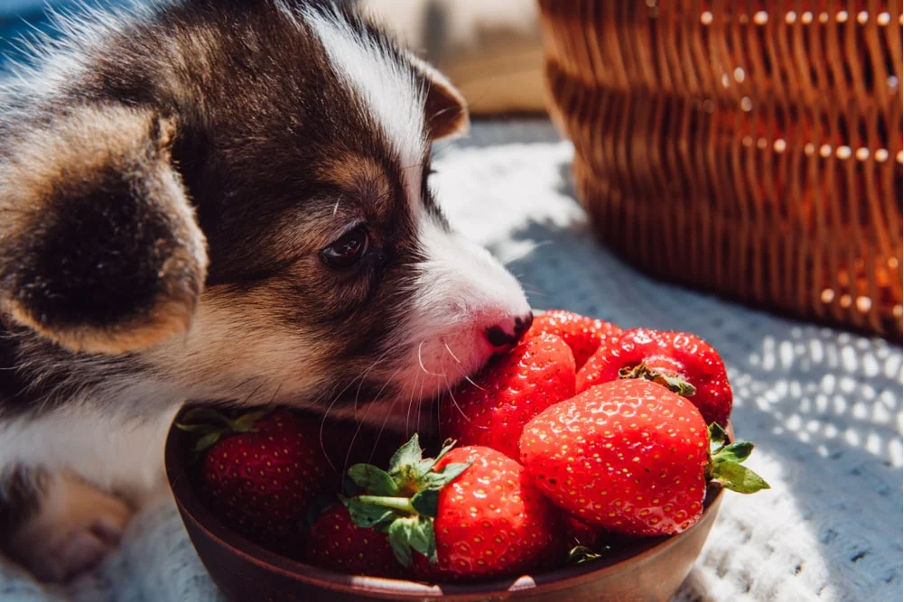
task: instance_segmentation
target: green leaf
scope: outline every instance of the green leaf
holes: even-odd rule
[[[570,549],[568,554],[567,563],[576,565],[599,559],[603,557],[603,555],[593,551],[590,547],[579,545]]]
[[[713,457],[713,461],[724,461],[740,463],[747,459],[754,449],[754,444],[746,441],[737,441],[719,450]]]
[[[394,555],[399,563],[405,567],[410,567],[413,561],[412,549],[409,542],[407,523],[406,519],[400,519],[392,522],[389,526],[388,531],[388,540],[392,548]]]
[[[435,563],[436,552],[433,520],[429,518],[412,516],[395,520],[389,526],[387,532],[389,541],[396,559],[404,566],[409,567],[413,561],[413,551],[421,554]]]
[[[412,466],[421,461],[423,454],[417,433],[415,433],[409,441],[404,444],[395,452],[390,460],[389,471],[390,475],[397,475],[405,466]]]
[[[668,375],[660,373],[652,373],[653,377],[649,379],[666,387],[672,391],[684,397],[693,397],[696,393],[696,388],[689,382],[678,376]]]
[[[216,409],[208,407],[195,407],[186,411],[181,417],[181,422],[188,424],[218,424],[225,427],[230,427],[231,420],[222,412]]]
[[[670,375],[652,370],[643,362],[633,367],[624,367],[618,370],[619,378],[624,379],[635,379],[642,378],[659,384],[684,397],[692,397],[696,392],[696,388],[682,377],[678,375]]]
[[[714,455],[725,446],[727,439],[727,435],[724,429],[719,424],[714,422],[715,423],[710,424],[708,428],[710,443],[710,453]]]
[[[438,504],[439,490],[433,489],[426,489],[414,495],[410,500],[411,504],[417,511],[419,515],[434,518],[436,517],[438,509]]]
[[[445,478],[447,483],[450,482],[456,478],[466,470],[473,464],[473,460],[463,463],[450,463],[443,467],[443,469],[438,473]]]
[[[650,371],[643,360],[641,363],[633,367],[627,366],[623,367],[618,370],[618,376],[622,379],[629,379],[644,378]]]
[[[434,520],[428,517],[420,516],[406,519],[406,528],[410,545],[414,550],[428,558],[435,555]]]
[[[268,409],[259,410],[246,413],[233,420],[230,425],[233,430],[240,433],[253,431],[256,423],[261,419],[272,412],[272,408],[266,408]]]
[[[713,463],[710,468],[710,472],[713,482],[717,483],[725,488],[736,492],[748,494],[764,489],[770,489],[769,485],[764,479],[748,468],[736,462],[724,461]]]
[[[392,509],[363,502],[358,498],[342,498],[343,502],[349,510],[349,514],[354,524],[360,527],[371,528],[384,526],[402,515]]]
[[[457,441],[453,439],[446,439],[443,443],[441,448],[439,452],[434,459],[433,464],[434,465],[448,453],[457,443]]]
[[[436,463],[435,458],[425,458],[416,463],[415,465],[411,466],[409,471],[405,472],[403,471],[405,475],[410,482],[418,483],[427,475],[431,474]]]
[[[718,423],[713,423],[708,427],[710,442],[710,463],[707,469],[707,476],[713,482],[727,489],[746,494],[770,488],[767,482],[753,471],[740,464],[750,456],[754,448],[754,444],[746,441],[738,441],[728,444],[728,438],[724,429]]]
[[[205,434],[214,431],[221,430],[221,428],[208,424],[188,424],[177,422],[174,425],[181,431],[193,433],[201,433]]]
[[[223,434],[223,430],[216,430],[218,431],[211,432],[198,439],[193,449],[196,452],[201,452],[206,450],[216,444],[220,439]]]
[[[385,471],[373,465],[360,463],[350,467],[347,473],[348,477],[359,487],[369,494],[381,496],[397,496],[400,494],[399,489],[390,475]]]
[[[473,461],[466,463],[451,463],[443,467],[442,471],[436,472],[431,472],[425,475],[421,480],[421,485],[423,488],[436,489],[440,489],[452,481],[472,465]]]
[[[343,476],[340,490],[342,495],[351,498],[365,493],[361,488],[356,485],[353,480],[349,478],[347,474]]]
[[[719,423],[713,422],[708,427],[710,437],[712,441],[716,442],[720,442],[724,441],[727,437],[726,432],[722,426]]]

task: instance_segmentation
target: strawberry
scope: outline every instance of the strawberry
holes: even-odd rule
[[[488,447],[474,446],[453,449],[447,443],[436,459],[424,459],[416,435],[393,456],[389,473],[370,465],[356,465],[349,470],[348,477],[369,493],[346,500],[353,521],[360,526],[373,526],[387,534],[395,556],[403,566],[413,566],[416,574],[429,580],[442,580],[515,575],[544,563],[563,549],[558,511],[531,485],[525,481],[521,464]]]
[[[555,335],[563,339],[572,350],[577,370],[581,368],[595,351],[599,348],[602,341],[620,333],[622,329],[612,323],[559,309],[546,311],[536,316],[527,337],[535,336],[543,333]]]
[[[419,569],[429,576],[464,577],[513,575],[528,570],[553,557],[564,545],[558,532],[559,512],[524,478],[523,467],[517,462],[497,451],[486,447],[471,446],[453,449],[436,464],[437,471],[454,462],[466,462],[471,466],[440,492],[435,522],[437,561],[433,566],[425,558],[419,559]]]
[[[565,514],[563,522],[567,540],[570,545],[581,546],[591,549],[599,547],[605,542],[608,532],[598,527],[590,525],[574,516]]]
[[[621,380],[595,386],[569,400],[552,406],[526,424],[520,441],[522,462],[536,486],[556,504],[587,523],[628,535],[664,535],[685,531],[701,517],[707,477],[728,488],[748,493],[768,486],[761,478],[739,464],[752,450],[752,444],[740,442],[725,446],[724,434],[714,438],[716,447],[710,457],[708,430],[699,412],[689,401],[658,384],[642,380]]]
[[[380,426],[372,427],[353,420],[343,420],[339,421],[323,421],[318,436],[328,462],[339,474],[353,464],[362,462],[385,463],[399,446],[408,439],[402,434]]]
[[[210,510],[225,522],[250,539],[277,550],[289,552],[296,550],[300,540],[299,521],[303,518],[307,506],[321,489],[327,471],[319,443],[319,429],[317,423],[307,422],[297,415],[284,410],[256,411],[231,419],[213,410],[198,408],[187,413],[180,422],[181,428],[202,434],[195,449],[204,453],[200,463],[198,478],[200,492]]]
[[[723,426],[727,425],[732,406],[732,393],[723,362],[714,348],[695,335],[677,332],[667,332],[648,329],[633,329],[625,331],[616,338],[605,341],[579,372],[577,376],[577,391],[581,392],[595,385],[621,378],[643,378],[657,382],[686,397],[700,410],[707,425],[716,422]]]
[[[316,520],[307,535],[303,560],[314,565],[345,573],[391,577],[401,577],[402,567],[395,559],[386,534],[377,532],[369,528],[358,527],[353,523],[345,506],[341,504],[335,504]]]
[[[570,547],[567,556],[568,564],[579,564],[603,558],[611,553],[616,549],[621,548],[637,540],[636,538],[616,534],[597,526],[590,525],[575,517],[566,513],[564,517],[563,526],[567,543]]]
[[[571,548],[569,552],[569,562],[575,564],[600,558],[611,551],[631,545],[637,541],[637,537],[615,533],[601,527],[591,525],[565,512],[564,517],[564,527],[567,541]]]
[[[545,408],[574,394],[575,373],[574,362],[570,349],[560,337],[541,333],[522,342],[492,364],[474,381],[467,381],[450,394],[450,398],[439,405],[440,432],[464,445],[481,445],[493,448],[513,458],[518,456],[518,438],[525,423]]]

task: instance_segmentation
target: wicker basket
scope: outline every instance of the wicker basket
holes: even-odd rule
[[[657,275],[805,317],[900,338],[902,325],[902,189],[901,4],[883,1],[802,0],[729,2],[676,0],[540,0],[547,58],[546,73],[554,120],[576,145],[574,172],[579,194],[601,238],[629,261]]]

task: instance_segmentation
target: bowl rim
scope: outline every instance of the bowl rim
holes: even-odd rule
[[[231,529],[203,506],[187,473],[187,462],[183,461],[188,435],[171,424],[165,446],[165,469],[172,494],[184,521],[189,520],[212,540],[262,569],[280,574],[289,579],[348,594],[364,594],[395,599],[447,598],[451,596],[459,600],[482,599],[489,595],[528,591],[535,594],[549,593],[600,578],[625,568],[628,561],[633,565],[643,564],[664,553],[702,525],[710,515],[717,513],[722,499],[723,490],[718,487],[708,487],[700,520],[684,532],[673,535],[642,539],[605,559],[516,577],[478,581],[449,582],[440,584],[394,578],[348,574],[317,567],[266,549]]]

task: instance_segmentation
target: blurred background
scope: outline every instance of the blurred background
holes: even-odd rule
[[[410,47],[439,68],[455,83],[468,99],[473,114],[484,115],[503,113],[541,113],[545,111],[542,71],[543,58],[537,4],[534,0],[348,0],[351,5],[355,3],[391,28]],[[18,55],[16,38],[37,31],[49,31],[47,8],[63,11],[77,10],[87,3],[82,0],[0,0],[0,69],[8,67],[11,57]],[[111,0],[103,2],[103,6],[128,5],[128,1]]]
[[[49,31],[47,8],[66,10],[78,7],[81,3],[74,0],[0,0],[0,70],[7,69],[13,57],[19,56],[21,45],[20,38],[36,31]]]

